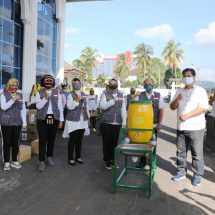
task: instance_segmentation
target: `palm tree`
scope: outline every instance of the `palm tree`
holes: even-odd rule
[[[146,72],[146,71],[150,71],[150,61],[151,57],[153,54],[153,48],[151,46],[144,43],[142,43],[138,45],[135,49],[134,54],[136,55],[135,59],[138,70],[143,73],[143,78],[145,78]]]
[[[80,55],[79,59],[74,60],[73,63],[76,67],[81,69],[81,70],[86,72],[87,74],[87,82],[92,83],[93,80],[92,73],[93,68],[96,66],[97,57],[99,57],[97,50],[90,47],[87,47],[81,51],[81,55]]]
[[[128,76],[130,69],[129,65],[126,58],[126,54],[124,53],[123,53],[119,55],[119,59],[117,60],[115,65],[114,68],[114,73],[118,78],[119,76],[120,81],[125,81]]]
[[[167,44],[162,53],[162,58],[163,56],[164,63],[168,68],[172,70],[175,77],[176,79],[177,77],[176,70],[177,70],[184,56],[183,57],[184,52],[182,48],[180,46],[182,45],[179,43],[175,43],[174,40],[170,40]]]

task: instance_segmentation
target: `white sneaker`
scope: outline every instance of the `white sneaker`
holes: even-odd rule
[[[12,160],[11,165],[11,167],[18,169],[22,168],[22,165],[18,162],[13,162]]]
[[[138,157],[136,157],[132,156],[132,162],[134,162],[134,163],[138,161]]]
[[[10,163],[9,162],[5,162],[4,165],[4,169],[5,171],[9,171],[10,169]]]

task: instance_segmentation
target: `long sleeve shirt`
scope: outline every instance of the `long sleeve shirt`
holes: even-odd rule
[[[111,106],[115,105],[115,101],[116,100],[112,99],[108,101],[107,100],[105,93],[103,93],[101,97],[100,104],[101,109],[105,110],[111,107]],[[124,97],[123,100],[121,111],[122,117],[123,120],[122,125],[126,125],[127,112],[126,111],[126,103]],[[113,94],[112,94],[115,99],[117,97],[117,93]],[[113,124],[119,124],[117,123],[116,122],[116,115],[115,118],[114,123],[110,123]]]
[[[38,91],[36,94],[36,105],[37,109],[41,109],[44,108],[44,107],[48,101],[49,102],[48,111],[47,109],[47,114],[53,114],[52,105],[51,101],[47,99],[44,96],[41,100],[40,95]],[[58,108],[60,112],[60,121],[64,121],[63,108],[62,99],[60,94],[58,92]],[[49,90],[46,91],[46,92],[51,95],[52,90],[47,91]]]
[[[64,139],[65,138],[69,137],[69,133],[70,133],[76,130],[81,129],[87,129],[88,127],[88,120],[84,120],[83,114],[80,115],[80,120],[76,122],[74,121],[65,120],[65,126],[63,134]],[[79,102],[75,101],[70,93],[67,97],[67,107],[68,111],[70,110],[74,110],[79,104]],[[87,112],[89,118],[89,113],[88,108],[87,106]],[[82,95],[78,92],[75,93],[80,96]]]
[[[6,99],[4,95],[5,94],[1,94],[1,108],[2,110],[6,110],[12,107],[12,105],[16,102],[12,99],[11,99],[7,102],[6,103]],[[23,126],[27,126],[26,117],[26,109],[24,100],[22,100],[23,103],[21,111],[21,115],[23,123]]]

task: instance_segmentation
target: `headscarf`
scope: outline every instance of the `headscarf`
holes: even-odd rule
[[[7,83],[7,87],[6,88],[9,93],[11,93],[12,96],[15,96],[18,89],[19,83],[17,79],[13,78],[11,80],[10,78],[8,82]]]
[[[113,78],[110,80],[109,79],[108,91],[110,91],[112,93],[116,93],[117,91],[118,86],[118,82],[117,79]]]

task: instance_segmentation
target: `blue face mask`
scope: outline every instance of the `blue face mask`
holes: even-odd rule
[[[144,89],[148,92],[151,92],[153,89],[153,85],[144,85]]]
[[[74,90],[80,90],[81,88],[81,84],[79,83],[72,83],[72,86]]]

